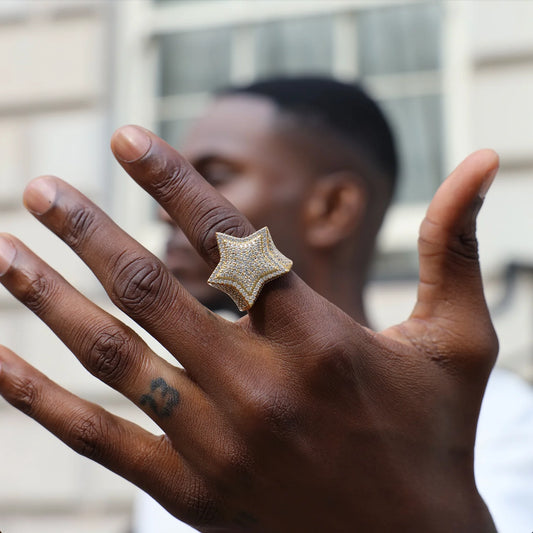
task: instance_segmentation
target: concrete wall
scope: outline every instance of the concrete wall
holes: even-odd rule
[[[99,202],[107,203],[115,174],[108,153],[109,119],[116,96],[111,73],[114,67],[109,45],[113,38],[109,5],[105,2],[64,1],[60,2],[0,2],[0,230],[16,234],[89,296],[102,303],[106,301],[94,279],[82,263],[21,208],[20,195],[30,177],[49,172],[64,177]],[[500,310],[494,315],[502,343],[502,363],[531,377],[533,334],[531,326],[533,310],[531,274],[522,269],[515,279],[515,291],[509,291],[508,304],[497,306],[505,294],[504,269],[510,259],[530,266],[533,262],[531,199],[533,195],[533,52],[533,4],[529,2],[476,2],[461,12],[466,38],[464,52],[469,67],[466,84],[465,142],[461,144],[465,154],[472,149],[490,145],[502,155],[502,171],[486,201],[480,220],[480,238],[490,304]],[[128,529],[133,487],[104,469],[74,454],[39,426],[0,400],[0,530],[4,533],[84,532],[121,533]],[[86,373],[75,359],[40,322],[1,289],[0,294],[0,340],[68,389],[117,413],[147,425],[143,416],[132,406]],[[371,284],[368,295],[374,320],[380,328],[405,317],[413,302],[415,288],[412,283]]]

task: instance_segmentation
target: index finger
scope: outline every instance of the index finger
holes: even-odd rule
[[[245,216],[241,213],[199,174],[176,150],[152,133],[140,127],[130,125],[121,128],[115,132],[111,140],[111,147],[118,161],[136,182],[148,192],[163,207],[182,229],[193,246],[203,257],[211,268],[215,268],[219,260],[216,232],[220,232],[240,238],[251,235],[255,229]],[[267,284],[263,289],[251,312],[252,316],[260,314],[265,318],[265,314],[278,317],[276,321],[283,315],[285,320],[301,309],[299,301],[304,284],[290,271],[289,273]]]

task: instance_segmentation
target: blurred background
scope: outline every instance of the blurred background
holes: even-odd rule
[[[15,233],[85,293],[106,308],[110,306],[90,271],[21,207],[21,192],[30,178],[47,172],[63,177],[104,207],[121,225],[157,253],[161,246],[164,231],[157,222],[155,204],[130,181],[112,158],[107,143],[114,128],[126,123],[138,123],[155,130],[178,149],[188,126],[202,113],[214,89],[274,74],[329,74],[344,80],[360,80],[380,102],[395,128],[402,163],[401,184],[381,236],[373,277],[367,293],[373,322],[381,328],[406,317],[415,298],[417,232],[427,204],[442,179],[472,150],[490,146],[501,155],[501,169],[478,220],[481,255],[487,295],[501,343],[500,363],[533,380],[533,2],[526,0],[419,1],[397,0],[186,0],[48,1],[0,0],[0,230]],[[0,399],[0,530],[5,533],[68,532],[125,533],[130,526],[133,486],[77,455]],[[131,404],[90,376],[45,327],[2,289],[0,293],[0,340],[65,387],[113,411],[150,427],[149,423]]]

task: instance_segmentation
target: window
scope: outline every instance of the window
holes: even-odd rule
[[[352,57],[351,64],[344,61],[342,77],[348,81],[357,79],[368,87],[381,104],[396,132],[401,163],[401,176],[395,202],[402,204],[426,202],[431,197],[443,176],[442,164],[441,69],[441,38],[442,10],[438,3],[396,3],[384,6],[358,8],[345,1],[345,9],[332,14],[311,14],[307,11],[298,18],[298,13],[263,22],[253,20],[243,23],[236,13],[234,22],[226,16],[219,26],[203,30],[200,23],[197,29],[178,28],[159,37],[159,102],[157,119],[161,134],[172,144],[178,146],[191,121],[201,113],[210,92],[218,87],[275,74],[319,73],[335,75],[340,56]],[[237,61],[250,63],[239,67],[246,75],[235,71]],[[352,33],[348,41],[338,38],[347,32]],[[352,44],[353,50],[348,51],[341,48]]]
[[[201,115],[217,87],[245,83],[276,73],[296,74],[323,73],[349,82],[356,80],[365,85],[382,106],[395,130],[401,158],[400,184],[380,237],[380,255],[385,257],[383,264],[412,276],[416,271],[416,237],[419,224],[428,201],[445,174],[443,168],[458,136],[451,136],[449,122],[444,130],[442,107],[451,103],[443,98],[443,87],[449,88],[449,56],[443,53],[443,38],[449,38],[450,19],[446,3],[411,0],[331,0],[320,2],[253,0],[147,0],[138,3],[120,3],[119,18],[126,24],[119,42],[144,43],[137,47],[125,46],[120,47],[122,73],[119,78],[131,95],[129,102],[118,101],[119,112],[126,109],[122,122],[136,121],[155,128],[170,144],[179,147],[192,122]],[[156,211],[135,192],[119,185],[117,208],[123,218],[147,235],[146,244],[153,242],[158,230],[143,217],[132,218],[124,207],[125,196],[140,203],[144,215]],[[152,83],[152,68],[158,83]],[[153,95],[153,106],[147,105]]]

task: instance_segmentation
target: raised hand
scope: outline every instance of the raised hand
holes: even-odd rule
[[[497,352],[497,342],[483,296],[475,236],[475,217],[499,163],[493,151],[480,151],[467,158],[442,185],[431,204],[420,231],[420,286],[414,312],[406,321],[379,334],[366,329],[309,288],[292,272],[266,285],[250,312],[235,324],[215,316],[189,295],[160,261],[135,242],[83,195],[58,178],[42,177],[32,181],[24,193],[25,205],[40,221],[66,242],[92,269],[115,304],[162,343],[185,368],[174,367],[152,352],[135,333],[92,303],[15,238],[4,235],[0,240],[0,269],[3,286],[47,323],[91,373],[129,398],[161,427],[165,435],[156,436],[64,390],[6,348],[0,349],[0,393],[16,407],[31,416],[75,450],[95,460],[144,489],[178,517],[205,532],[240,531],[277,533],[373,531],[448,532],[494,532],[492,521],[476,489],[473,472],[473,450],[477,417],[484,389]],[[167,210],[213,269],[217,263],[216,231],[242,237],[255,231],[249,222],[211,187],[175,150],[143,128],[128,126],[115,132],[112,149],[125,170]]]

